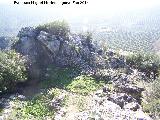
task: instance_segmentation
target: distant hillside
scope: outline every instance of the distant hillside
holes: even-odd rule
[[[147,52],[148,51],[152,51],[157,49],[154,49],[154,44],[160,37],[160,31],[138,31],[140,32],[132,31],[126,31],[118,30],[116,31],[110,31],[102,32],[98,32],[94,34],[94,39],[100,41],[105,41],[107,42],[107,46],[113,49],[120,49],[132,51],[142,51],[142,50]]]
[[[0,50],[4,50],[8,49],[6,50],[11,49],[12,44],[16,42],[18,40],[14,37],[0,37]]]
[[[159,55],[160,53],[160,39],[158,40],[153,43],[154,48],[154,52],[155,50]]]
[[[44,23],[48,22],[53,21],[56,19],[65,19],[69,22],[72,31],[80,32],[88,30],[93,32],[94,39],[98,41],[102,40],[108,43],[108,47],[116,49],[121,49],[133,51],[138,51],[142,50],[147,51],[152,51],[154,48],[154,44],[160,37],[160,12],[159,14],[160,9],[158,6],[154,8],[146,9],[139,11],[138,10],[116,14],[113,16],[107,16],[103,10],[101,14],[94,14],[96,15],[90,14],[80,15],[76,17],[72,16],[68,17],[69,18],[64,18],[64,13],[61,11],[52,11],[41,9],[33,9],[35,10],[24,8],[17,8],[9,6],[0,6],[1,11],[0,12],[0,36],[16,36],[18,32],[22,27],[31,26],[35,26]]]

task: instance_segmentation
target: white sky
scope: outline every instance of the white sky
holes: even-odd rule
[[[85,0],[89,2],[87,5],[83,5],[81,6],[86,6],[86,8],[95,8],[95,11],[99,9],[105,9],[107,10],[112,9],[116,10],[123,9],[135,9],[144,8],[151,7],[156,5],[160,5],[160,0]],[[32,0],[0,0],[0,4],[8,4],[13,5],[13,1],[17,1],[21,2],[26,1],[34,1]],[[82,0],[52,0],[53,1],[57,1],[55,2],[60,3],[56,5],[56,7],[61,7],[62,9],[62,5],[60,5],[61,2],[66,1],[84,1]],[[71,7],[71,5],[68,5],[70,8],[77,8],[77,6],[76,5],[72,5],[73,6]],[[39,2],[44,0],[33,0]],[[50,7],[54,8],[53,7],[53,6],[50,5]],[[47,0],[47,1],[51,1],[51,0]],[[47,7],[44,5],[43,5],[43,6]],[[34,6],[33,4],[32,6]],[[54,6],[55,8],[55,4]]]
[[[20,4],[22,5],[14,5],[13,2],[15,0],[0,0],[0,12],[1,10],[1,6],[6,5],[10,5],[13,7],[11,8],[16,8],[16,10],[15,14],[17,14],[20,12],[18,11],[23,11],[24,15],[29,16],[28,13],[32,12],[33,15],[34,13],[36,17],[37,14],[41,14],[43,11],[43,16],[45,12],[45,14],[44,19],[46,16],[46,20],[51,20],[47,18],[47,15],[55,15],[58,19],[60,18],[56,15],[59,15],[64,18],[62,19],[68,20],[80,18],[84,24],[83,29],[85,30],[87,29],[85,25],[90,21],[88,18],[88,16],[94,15],[100,18],[100,16],[106,16],[110,18],[113,16],[117,15],[119,14],[120,16],[122,11],[122,13],[134,10],[132,11],[141,11],[141,9],[149,10],[151,8],[155,6],[159,6],[160,8],[160,0],[85,0],[88,1],[88,4],[84,5],[68,5],[62,6],[61,4],[62,2],[71,1],[69,2],[77,1],[81,1],[79,0],[52,0],[53,1],[54,1],[58,4],[54,5],[40,5],[40,4],[36,6],[37,5],[26,5],[22,4],[24,1],[34,1],[32,0],[17,0],[15,1],[22,3]],[[40,1],[44,1],[42,0],[33,0],[39,3]],[[48,0],[46,1],[52,1],[50,0]]]
[[[62,6],[61,4],[62,2],[71,1],[69,2],[75,1],[73,0],[52,0],[53,1],[54,1],[58,4],[54,5],[27,5],[21,4],[25,1],[34,1],[32,0],[17,0],[15,1],[22,3],[20,4],[24,6],[16,5],[15,6],[12,2],[16,0],[0,0],[0,5],[5,4],[11,5],[16,7],[20,7],[20,10],[23,6],[23,8],[27,8],[29,9],[33,11],[33,12],[37,10],[41,9],[41,11],[45,9],[45,10],[53,12],[54,11],[58,11],[64,14],[64,17],[67,16],[71,17],[71,15],[78,16],[86,14],[104,14],[110,16],[116,13],[117,12],[121,12],[133,10],[139,10],[153,7],[159,5],[160,7],[160,0],[85,0],[88,1],[88,4],[84,5],[77,5],[71,4],[73,5],[68,5]],[[44,0],[33,0],[36,1],[38,3]],[[74,0],[76,1],[80,1],[81,0]],[[50,0],[48,0],[46,1],[52,1]],[[32,9],[29,8],[34,8]]]

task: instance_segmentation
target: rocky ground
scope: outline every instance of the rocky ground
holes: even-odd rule
[[[129,75],[122,73],[116,74],[114,73],[115,76],[110,76],[112,77],[109,83],[105,84],[101,88],[86,95],[83,95],[76,93],[71,92],[67,90],[61,90],[61,93],[49,101],[51,107],[55,110],[54,117],[55,118],[49,118],[47,119],[64,120],[89,120],[93,119],[98,120],[110,120],[108,119],[117,120],[151,120],[152,118],[147,115],[147,114],[143,112],[141,104],[142,94],[141,94],[145,89],[138,86],[135,82],[135,81],[141,77],[139,72],[134,72]],[[28,89],[24,89],[22,95],[18,94],[9,96],[9,98],[2,98],[1,101],[1,105],[5,105],[5,108],[1,114],[1,120],[5,120],[12,117],[9,115],[13,114],[13,112],[17,103],[13,100],[18,99],[19,101],[23,101],[28,98],[26,97],[31,97],[37,93],[28,94],[33,91]],[[118,72],[113,70],[112,70],[112,72]],[[103,76],[106,77],[108,76]]]
[[[117,120],[151,120],[151,118],[145,113],[144,113],[140,104],[141,104],[141,92],[145,90],[142,88],[137,87],[135,84],[125,84],[128,82],[132,82],[134,81],[129,81],[129,77],[131,76],[125,76],[125,78],[119,78],[115,81],[109,85],[108,84],[101,89],[96,91],[96,92],[91,93],[89,96],[85,96],[85,102],[82,104],[86,104],[86,110],[79,112],[74,109],[73,109],[74,104],[72,104],[69,106],[68,107],[71,107],[72,111],[69,111],[68,108],[65,109],[63,108],[58,111],[55,118],[57,120],[68,120],[66,119],[75,120],[89,120],[93,119],[100,120],[110,120],[108,119]],[[70,96],[74,97],[76,96],[72,95]]]

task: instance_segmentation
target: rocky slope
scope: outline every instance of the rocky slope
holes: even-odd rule
[[[132,72],[130,75],[122,73],[115,73],[118,71],[114,70],[109,71],[114,73],[110,74],[111,79],[109,84],[104,85],[101,89],[94,92],[87,96],[86,95],[85,102],[82,104],[87,104],[86,110],[84,110],[80,112],[72,111],[68,112],[68,106],[63,107],[58,110],[55,117],[55,120],[68,120],[66,119],[75,120],[88,120],[92,119],[101,120],[110,120],[108,119],[117,120],[134,120],[138,119],[147,120],[151,120],[151,118],[145,113],[143,111],[141,105],[142,95],[141,93],[146,89],[137,86],[135,82],[138,79],[142,79],[140,73],[136,72]],[[57,101],[62,100],[62,96],[64,95],[60,95],[60,96],[52,101],[55,108],[56,108],[62,103]],[[104,77],[108,77],[108,75],[103,74]],[[74,96],[74,94],[69,94],[69,96]],[[73,104],[69,106],[74,106],[74,104]],[[69,102],[73,101],[71,100],[71,98]],[[108,70],[107,73],[105,74],[108,74]],[[105,73],[105,72],[106,71],[102,72]]]
[[[38,31],[37,29],[30,27],[25,27],[27,28],[22,28],[18,35],[19,40],[13,47],[15,50],[25,56],[26,56],[28,63],[28,69],[31,81],[37,83],[42,77],[47,76],[47,71],[49,66],[54,65],[61,68],[78,68],[80,71],[80,75],[87,75],[92,76],[98,80],[102,80],[106,82],[101,89],[90,93],[90,94],[85,96],[86,100],[88,99],[87,108],[83,112],[71,110],[64,110],[70,108],[74,108],[74,105],[64,106],[61,105],[65,95],[72,96],[81,96],[78,94],[74,95],[73,92],[64,89],[65,93],[54,98],[50,101],[52,109],[56,109],[55,116],[51,119],[60,120],[72,119],[75,120],[88,120],[92,119],[101,120],[110,120],[108,119],[117,120],[136,120],[134,119],[143,120],[150,120],[151,118],[143,112],[141,105],[141,93],[146,89],[139,87],[135,82],[144,78],[143,74],[132,68],[126,64],[125,58],[122,54],[118,54],[111,50],[105,51],[97,46],[97,45],[92,43],[91,35],[79,35],[68,32],[66,36],[58,36],[45,31]],[[5,103],[8,103],[8,99],[1,99],[1,105],[2,103],[5,107]],[[2,114],[2,116],[0,119],[7,119],[6,114]],[[14,98],[17,99],[22,100],[20,96],[15,95]],[[13,108],[11,104],[7,104],[11,110]],[[69,76],[75,76],[72,72]]]

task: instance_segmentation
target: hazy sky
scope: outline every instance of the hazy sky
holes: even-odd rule
[[[124,12],[129,12],[137,14],[138,12],[145,11],[149,10],[154,7],[160,6],[160,0],[85,0],[89,3],[85,5],[78,5],[74,4],[66,5],[61,5],[62,2],[72,2],[75,0],[53,0],[51,1],[56,1],[56,5],[50,5],[52,4],[46,5],[39,5],[41,4],[35,5],[27,5],[21,4],[25,1],[34,1],[32,0],[0,0],[0,14],[4,13],[4,16],[16,16],[13,21],[17,22],[18,25],[19,17],[23,15],[28,19],[28,23],[34,22],[36,21],[32,20],[33,17],[38,19],[41,21],[51,21],[51,19],[62,19],[62,18],[69,21],[77,19],[81,20],[81,22],[85,24],[89,23],[89,16],[93,16],[100,19],[98,20],[101,20],[101,16],[108,18],[113,18],[111,17],[122,15],[126,13]],[[20,5],[14,5],[13,2],[14,1],[20,2]],[[44,0],[33,0],[38,3]],[[49,3],[51,0],[47,0]],[[76,0],[74,1],[78,1],[80,0]]]
[[[59,13],[64,15],[64,19],[66,17],[72,17],[71,14],[76,17],[76,16],[87,15],[92,15],[92,14],[96,15],[105,14],[106,16],[110,16],[114,15],[118,13],[135,10],[148,9],[152,7],[160,5],[160,0],[85,0],[89,3],[85,5],[74,5],[76,4],[66,5],[62,6],[61,3],[65,1],[72,2],[75,0],[52,0],[53,2],[54,1],[58,4],[54,5],[23,5],[25,4],[18,5],[14,5],[13,2],[14,0],[0,0],[0,5],[6,4],[16,8],[16,9],[18,8],[21,10],[27,10],[25,11],[30,10],[33,12],[41,11],[45,11],[49,14],[54,11],[58,11]],[[21,2],[28,1],[32,1],[30,0],[15,0],[18,2],[23,3]],[[36,1],[38,3],[43,0],[33,0]],[[76,0],[74,1],[78,1],[80,0]],[[49,0],[46,1],[52,1],[50,0]],[[31,9],[32,7],[32,10]]]
[[[124,10],[140,9],[154,7],[152,6],[160,5],[160,0],[85,0],[89,2],[88,3],[87,5],[67,5],[63,6],[59,3],[62,3],[64,1],[71,1],[69,2],[75,1],[73,0],[52,0],[53,1],[54,1],[58,4],[51,6],[53,5],[47,5],[49,6],[43,5],[24,5],[29,8],[33,7],[38,8],[36,7],[43,9],[53,9],[58,8],[62,10],[66,11],[66,10],[74,12],[74,11],[77,12],[98,12],[104,10],[107,12],[108,10],[110,13],[112,12]],[[13,5],[13,1],[23,2],[24,1],[32,1],[30,0],[0,0],[0,4],[8,4]],[[39,3],[39,2],[43,0],[33,0]],[[74,0],[76,1],[80,1],[81,0]],[[50,0],[48,0],[48,1],[52,1]],[[17,7],[16,5],[15,7]]]

